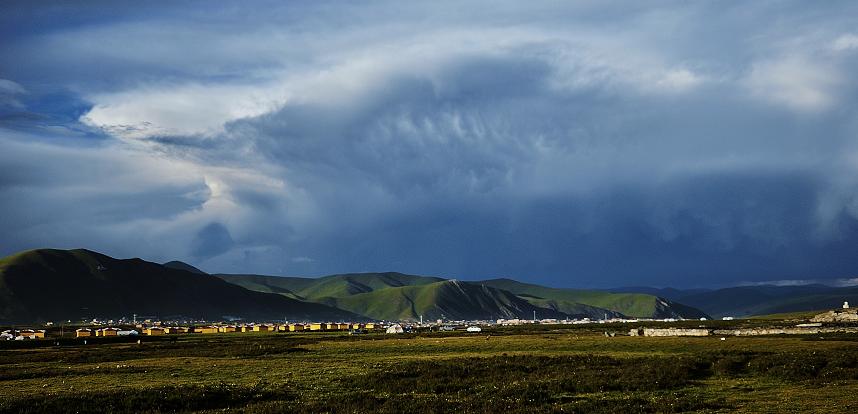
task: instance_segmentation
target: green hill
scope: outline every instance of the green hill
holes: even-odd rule
[[[340,297],[329,297],[322,299],[324,303],[376,319],[395,320],[418,320],[422,314],[425,320],[444,319],[458,320],[531,318],[536,310],[538,318],[564,318],[572,316],[555,310],[538,307],[509,292],[481,285],[453,280],[442,280],[434,283],[384,288]]]
[[[0,259],[0,319],[3,323],[90,318],[116,318],[133,314],[156,315],[162,318],[177,317],[202,318],[212,320],[234,317],[275,320],[290,319],[358,319],[357,315],[316,303],[305,302],[278,295],[256,292],[229,283],[210,275],[175,269],[137,259],[118,260],[89,250],[64,250],[43,249],[24,252]]]
[[[290,297],[303,298],[292,289],[298,290],[310,285],[315,279],[292,277],[283,277],[248,274],[215,274],[214,276],[226,281],[243,287],[247,289],[262,292],[283,294]]]
[[[385,273],[342,274],[323,277],[318,279],[252,275],[217,275],[225,280],[253,290],[276,293],[326,304],[374,318],[387,319],[416,319],[422,314],[427,318],[437,318],[440,313],[457,320],[461,315],[471,315],[478,319],[515,318],[531,318],[534,310],[539,318],[593,318],[632,316],[637,317],[676,317],[697,318],[705,315],[698,310],[651,295],[641,294],[615,294],[599,291],[548,288],[507,279],[499,279],[481,282],[456,282],[463,291],[449,290],[448,280],[436,277],[418,276],[391,272]],[[453,306],[454,302],[463,304],[460,308]]]
[[[440,278],[409,275],[393,272],[379,273],[341,274],[328,276],[316,279],[316,282],[298,291],[300,295],[312,300],[317,300],[329,297],[343,297],[371,292],[381,289],[409,286],[425,285],[445,281]]]
[[[395,272],[385,272],[383,273],[361,273],[339,274],[316,278],[287,277],[256,275],[216,274],[216,276],[224,280],[255,291],[276,293],[314,301],[323,301],[328,298],[338,298],[387,288],[430,284],[445,280],[440,278],[409,275]]]
[[[525,299],[538,306],[549,306],[563,312],[573,312],[577,306],[583,305],[610,310],[630,317],[651,318],[685,318],[694,319],[708,316],[697,309],[659,297],[647,294],[633,293],[614,293],[603,291],[553,288],[524,283],[509,279],[494,279],[478,282],[489,286],[509,291]]]
[[[376,319],[397,320],[418,320],[421,314],[427,320],[445,317],[449,319],[487,319],[532,317],[535,309],[540,318],[548,317],[563,318],[584,314],[580,312],[571,315],[551,309],[543,309],[507,292],[463,282],[453,281],[435,277],[416,276],[393,272],[379,273],[339,274],[314,279],[306,278],[248,275],[217,275],[225,280],[253,290],[276,293],[322,303]]]
[[[268,293],[274,293],[301,300],[305,299],[285,286],[302,286],[303,278],[276,277],[272,276],[235,274],[217,274],[215,276],[225,281],[254,291]],[[288,281],[292,279],[299,279],[292,283]]]

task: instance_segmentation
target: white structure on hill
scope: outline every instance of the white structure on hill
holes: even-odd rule
[[[858,322],[858,308],[844,308],[842,309],[837,309],[816,315],[809,321],[814,322]]]
[[[389,334],[401,334],[405,332],[400,324],[396,324],[391,326],[390,326],[386,329],[386,333]]]

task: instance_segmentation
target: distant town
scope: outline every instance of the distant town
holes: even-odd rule
[[[675,322],[684,320],[675,318],[655,319],[632,319],[616,318],[592,320],[588,318],[559,320],[551,318],[547,319],[510,319],[458,321],[437,320],[433,322],[398,321],[394,322],[316,322],[294,323],[247,323],[239,324],[219,322],[215,323],[203,321],[162,321],[155,319],[146,319],[139,322],[123,318],[116,320],[108,320],[94,319],[77,323],[67,321],[67,325],[71,327],[69,331],[53,329],[59,338],[74,333],[74,338],[91,338],[146,335],[150,336],[190,334],[245,333],[249,332],[266,333],[309,332],[343,332],[351,334],[380,333],[396,334],[423,331],[454,331],[481,332],[483,328],[498,326],[512,326],[532,324],[553,325],[565,325],[626,323],[645,322]],[[4,330],[0,336],[0,340],[29,340],[46,338],[46,329],[28,328]],[[54,322],[47,322],[46,327],[56,327]]]
[[[48,329],[16,328],[4,330],[0,335],[0,340],[38,340],[55,337],[62,338],[73,333],[74,338],[95,338],[192,334],[269,333],[312,332],[339,332],[354,335],[373,333],[398,334],[415,332],[448,331],[482,332],[484,328],[538,324],[544,325],[631,324],[685,322],[690,320],[673,318],[653,319],[636,318],[574,319],[510,319],[458,321],[437,320],[433,322],[398,321],[364,322],[245,323],[240,324],[221,322],[193,321],[165,321],[149,318],[138,321],[135,314],[131,319],[106,320],[94,319],[76,324],[66,321],[70,329],[66,332],[64,323],[57,332],[54,322],[47,322],[44,328],[52,328],[53,335],[47,335]],[[712,335],[743,336],[788,334],[793,335],[821,333],[858,333],[858,326],[824,326],[824,324],[837,324],[858,322],[858,308],[851,308],[848,302],[844,302],[841,308],[818,314],[809,319],[810,323],[800,323],[790,327],[766,327],[718,329],[701,326],[695,328],[679,327],[662,327],[658,328],[634,327],[627,332],[627,336],[708,336]],[[721,321],[734,321],[734,317],[724,316]],[[699,322],[707,322],[708,318],[699,318]],[[615,336],[617,332],[605,333],[609,336]]]

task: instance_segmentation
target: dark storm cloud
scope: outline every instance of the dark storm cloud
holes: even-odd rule
[[[397,3],[328,7],[324,4],[246,8],[226,3],[203,15],[195,5],[173,5],[142,14],[117,8],[88,14],[77,8],[68,22],[56,20],[62,3],[41,12],[15,4],[22,21],[53,23],[19,27],[0,46],[0,52],[19,59],[0,63],[0,104],[35,118],[5,124],[0,182],[4,213],[2,245],[9,251],[41,245],[107,247],[108,252],[162,260],[187,259],[210,271],[310,274],[371,270],[394,270],[465,278],[509,276],[569,287],[644,284],[702,285],[741,281],[850,276],[858,266],[853,247],[858,240],[858,125],[855,121],[858,55],[854,4],[830,2],[812,8],[800,2],[715,4],[578,2],[573,4],[452,3],[405,6]]]
[[[203,260],[226,252],[233,247],[234,243],[228,230],[224,225],[215,222],[207,225],[200,230],[196,235],[193,242],[193,247],[192,254],[199,260]]]

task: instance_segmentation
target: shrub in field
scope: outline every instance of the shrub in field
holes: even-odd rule
[[[481,391],[504,394],[508,390],[510,395],[531,395],[533,399],[544,399],[546,395],[607,391],[641,391],[677,388],[688,384],[692,380],[703,376],[708,366],[704,363],[690,358],[614,358],[592,355],[545,357],[520,356],[409,362],[395,368],[367,376],[363,385],[381,391],[395,393],[453,393],[465,390],[470,392]]]
[[[710,360],[713,375],[725,377],[766,377],[790,382],[803,381],[824,381],[858,379],[858,356],[851,349],[836,349],[822,351],[800,352],[780,352],[776,353],[764,352],[719,353],[700,356],[701,361]]]
[[[225,384],[204,386],[165,387],[139,390],[135,389],[126,389],[118,391],[55,396],[48,399],[38,397],[0,403],[0,412],[17,413],[68,413],[91,412],[164,412],[187,411],[224,408],[242,406],[255,400],[287,399],[292,397],[291,392],[285,390],[276,392],[255,388],[241,387]]]

